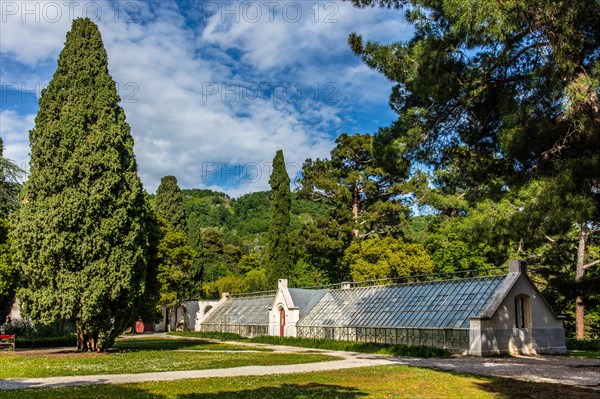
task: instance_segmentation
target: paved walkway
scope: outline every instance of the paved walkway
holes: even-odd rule
[[[440,370],[509,378],[526,381],[561,384],[595,389],[600,391],[600,359],[581,359],[552,356],[544,356],[524,357],[498,357],[494,358],[460,357],[448,359],[403,359],[403,363],[411,366],[432,368]]]
[[[269,366],[250,366],[220,369],[144,373],[132,374],[55,377],[45,378],[20,378],[0,380],[0,390],[107,384],[119,384],[152,381],[166,381],[183,379],[221,377],[254,376],[276,374],[287,374],[337,370],[361,367],[384,365],[403,365],[458,372],[510,378],[527,381],[552,383],[591,388],[600,390],[600,359],[579,359],[551,356],[498,358],[455,357],[450,359],[425,359],[393,357],[389,356],[278,346],[240,343],[235,344],[266,347],[275,351],[288,353],[312,351],[343,357],[342,360],[304,364]]]
[[[41,378],[25,378],[0,380],[0,390],[9,390],[29,388],[43,388],[65,386],[95,385],[102,384],[116,384],[133,383],[149,381],[166,381],[184,379],[218,377],[255,376],[277,374],[289,374],[319,371],[337,370],[370,366],[396,364],[393,358],[373,357],[367,355],[347,354],[343,360],[303,364],[268,366],[249,366],[221,369],[159,372],[132,374],[77,376]],[[338,356],[337,352],[330,353]]]

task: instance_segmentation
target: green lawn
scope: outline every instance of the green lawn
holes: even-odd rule
[[[252,365],[275,365],[307,363],[334,360],[339,358],[320,354],[287,354],[264,352],[259,353],[245,352],[232,353],[228,352],[209,352],[161,350],[136,350],[119,353],[77,353],[33,354],[26,352],[5,352],[0,354],[0,378],[12,378],[115,374],[189,370],[224,368]]]
[[[566,356],[580,358],[600,358],[600,350],[592,350],[582,351],[576,350],[578,351],[568,351]]]
[[[450,353],[446,349],[423,346],[403,345],[396,345],[354,341],[347,341],[320,339],[266,336],[259,336],[252,338],[242,337],[236,334],[215,332],[199,332],[189,331],[187,332],[172,332],[168,334],[172,336],[216,339],[224,341],[234,341],[275,345],[281,345],[308,348],[314,348],[332,350],[382,354],[398,356],[420,357],[424,358],[439,357],[449,357]]]
[[[134,338],[120,339],[113,345],[113,349],[118,351],[137,350],[199,350],[222,351],[270,351],[272,350],[260,347],[253,347],[240,345],[217,343],[208,341],[170,338],[157,338],[151,337],[145,338]]]
[[[404,366],[382,366],[347,370],[278,376],[197,379],[166,382],[156,382],[136,384],[12,391],[2,392],[2,399],[101,399],[105,398],[136,399],[265,399],[273,398],[282,399],[333,398],[351,399],[374,398],[398,398],[483,399],[491,398],[502,399],[545,399],[550,398],[563,399],[592,399],[600,397],[600,392],[552,384],[522,382],[497,378],[463,375]]]

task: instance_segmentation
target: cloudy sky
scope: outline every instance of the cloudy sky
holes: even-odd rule
[[[348,33],[355,31],[366,39],[387,42],[407,39],[411,31],[402,21],[402,11],[374,9],[360,10],[342,1],[254,1],[232,2],[210,1],[16,1],[2,0],[0,28],[0,132],[5,144],[5,156],[28,168],[28,130],[33,127],[39,95],[54,73],[58,56],[73,18],[87,16],[99,25],[109,57],[109,70],[116,82],[134,139],[140,175],[147,190],[154,193],[163,175],[175,175],[183,188],[209,188],[226,192],[233,196],[267,189],[271,162],[277,149],[283,149],[292,179],[306,158],[327,157],[338,134],[375,132],[395,118],[387,104],[391,84],[378,74],[368,69],[352,53],[347,44]]]

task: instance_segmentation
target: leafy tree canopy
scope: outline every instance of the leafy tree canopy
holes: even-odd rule
[[[503,217],[494,219],[515,222],[521,230],[506,231],[499,222],[497,230],[513,253],[526,253],[538,261],[541,257],[537,249],[544,239],[556,242],[555,233],[567,238],[573,225],[580,232],[574,260],[578,337],[582,339],[586,291],[584,277],[590,268],[599,264],[600,259],[590,259],[589,239],[597,232],[600,208],[600,103],[598,99],[600,78],[600,4],[597,0],[571,1],[529,1],[443,0],[435,2],[418,0],[353,0],[358,7],[379,5],[404,9],[407,22],[414,27],[413,37],[409,41],[384,44],[364,40],[356,33],[350,34],[349,43],[354,52],[370,67],[382,73],[395,84],[390,97],[390,105],[398,114],[398,120],[387,128],[381,129],[376,138],[377,157],[384,159],[406,159],[427,164],[435,171],[435,189],[430,192],[427,201],[452,216],[472,212],[471,222],[481,215],[492,215],[492,208],[497,207]]]
[[[409,212],[406,202],[406,196],[414,192],[418,185],[419,178],[408,179],[409,170],[408,163],[403,161],[388,163],[389,171],[385,171],[376,161],[373,155],[373,138],[370,134],[358,135],[341,134],[336,140],[336,145],[332,151],[330,159],[305,160],[299,193],[303,197],[348,210],[347,216],[352,218],[346,223],[352,223],[355,237],[376,234],[384,235],[388,233],[399,234]]]
[[[431,274],[434,269],[434,264],[424,247],[419,244],[406,243],[402,240],[388,236],[383,238],[374,237],[366,240],[353,242],[346,251],[344,261],[349,264],[351,274],[353,281],[361,281],[393,278],[421,274]]]

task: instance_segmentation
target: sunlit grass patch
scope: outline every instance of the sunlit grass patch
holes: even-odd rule
[[[200,350],[223,351],[272,351],[265,348],[211,342],[211,341],[170,338],[141,337],[139,338],[132,338],[120,339],[113,345],[113,349],[120,351],[131,350]]]
[[[272,365],[299,364],[335,360],[340,358],[319,354],[292,354],[261,352],[241,352],[233,353],[229,352],[165,351],[153,351],[131,351],[120,353],[92,353],[88,354],[66,353],[51,356],[42,354],[29,355],[25,352],[8,352],[0,354],[0,378],[13,378],[40,377],[135,373],[226,368],[253,365],[259,366]]]
[[[594,399],[600,396],[600,392],[585,389],[554,384],[526,382],[490,377],[467,375],[402,366],[380,366],[344,370],[301,374],[248,377],[198,379],[163,382],[152,382],[137,384],[13,391],[3,392],[3,399],[106,399],[110,398],[129,399],[262,399],[266,398],[287,399],[328,398],[358,399],[367,398],[398,399],[404,398],[485,399],[544,399],[548,398],[565,399]]]

